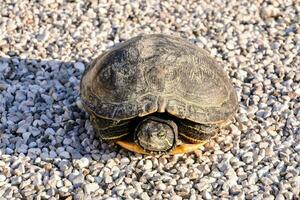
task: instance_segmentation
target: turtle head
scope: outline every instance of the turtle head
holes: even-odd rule
[[[167,153],[171,150],[176,147],[177,140],[178,134],[177,126],[173,121],[159,118],[159,117],[150,116],[148,117],[147,117],[138,124],[136,129],[134,139],[135,137],[135,142],[146,152],[153,154],[160,153]]]

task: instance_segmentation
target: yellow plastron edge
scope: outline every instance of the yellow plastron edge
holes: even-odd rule
[[[170,155],[179,154],[185,153],[192,152],[198,149],[206,143],[209,141],[205,141],[195,144],[183,144],[179,145],[169,153]],[[149,153],[145,152],[142,148],[135,143],[126,141],[122,141],[120,140],[115,142],[117,143],[117,144],[126,149],[130,151],[131,151],[142,154],[148,154],[149,156]]]

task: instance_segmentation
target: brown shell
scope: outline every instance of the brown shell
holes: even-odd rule
[[[200,123],[217,123],[226,120],[235,113],[238,107],[237,97],[235,91],[222,67],[205,51],[192,44],[180,38],[158,34],[140,35],[118,45],[112,49],[104,53],[94,60],[84,73],[81,82],[81,96],[83,104],[87,109],[102,118],[117,120],[123,120],[146,115],[157,112],[167,112],[179,118],[186,119]]]

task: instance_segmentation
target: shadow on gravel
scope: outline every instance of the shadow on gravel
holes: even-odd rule
[[[83,111],[79,96],[79,85],[81,76],[87,63],[79,62],[66,62],[58,60],[47,60],[23,59],[16,57],[8,58],[0,57],[0,129],[0,149],[3,154],[24,154],[32,158],[40,156],[43,159],[60,157],[68,159],[71,158],[78,159],[84,156],[91,155],[94,159],[98,160],[104,152],[108,145],[100,142],[94,137],[94,133],[88,119],[88,115]],[[112,148],[107,149],[112,152]]]

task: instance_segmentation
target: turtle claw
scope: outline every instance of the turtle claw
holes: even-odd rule
[[[195,151],[205,144],[206,144],[207,141],[203,141],[203,142],[195,144],[182,144],[178,146],[168,154],[172,155],[179,154],[187,153]]]
[[[203,141],[203,142],[195,144],[184,144],[178,145],[175,149],[171,150],[169,154],[171,155],[187,153],[192,152],[196,150],[205,144],[208,141]],[[151,154],[147,152],[138,145],[137,144],[132,142],[119,140],[120,141],[116,141],[117,144],[126,149],[133,152],[141,154],[149,155]]]

